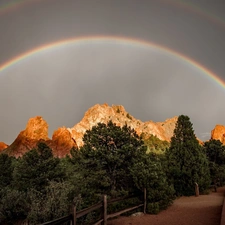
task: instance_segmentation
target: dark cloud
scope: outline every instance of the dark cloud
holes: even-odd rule
[[[209,133],[216,123],[225,124],[223,100],[225,90],[206,76],[203,72],[187,63],[164,52],[144,46],[125,45],[115,41],[109,42],[86,42],[57,48],[34,55],[5,70],[0,73],[0,103],[3,108],[0,118],[0,140],[10,143],[23,128],[30,117],[41,114],[50,124],[50,133],[59,126],[72,126],[80,120],[87,109],[97,103],[122,104],[133,116],[144,121],[148,120],[161,121],[179,114],[186,114],[190,116],[199,137],[206,139],[205,133]],[[0,64],[18,55],[42,45],[60,40],[82,36],[104,35],[123,36],[140,39],[157,43],[179,52],[202,64],[220,76],[225,79],[225,65],[223,61],[225,54],[225,23],[222,22],[225,17],[222,13],[225,3],[218,0],[218,6],[213,1],[192,1],[186,2],[192,7],[196,7],[194,11],[180,7],[175,1],[153,0],[134,1],[126,0],[115,1],[69,0],[47,0],[21,6],[12,12],[0,14],[0,27],[1,31],[0,40]],[[220,24],[212,18],[217,16],[221,17]],[[201,13],[197,13],[200,8]]]
[[[225,93],[212,79],[206,79],[206,74],[196,69],[190,64],[167,53],[159,51],[149,47],[127,46],[122,42],[115,42],[111,40],[100,43],[96,41],[88,44],[73,44],[39,53],[28,58],[2,72],[1,83],[2,83],[1,92],[6,94],[1,95],[1,102],[5,102],[2,117],[7,119],[1,121],[1,126],[5,128],[2,134],[4,140],[11,141],[24,126],[29,118],[40,114],[50,123],[50,132],[64,125],[71,127],[80,120],[87,109],[97,103],[121,104],[135,117],[144,121],[151,120],[162,121],[169,117],[182,114],[188,114],[193,120],[197,133],[209,131],[215,124],[217,116],[224,123],[223,116],[224,110],[218,111]]]

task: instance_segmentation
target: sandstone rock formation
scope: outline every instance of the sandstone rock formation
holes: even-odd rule
[[[27,124],[25,130],[21,131],[18,136],[12,144],[2,151],[10,155],[13,155],[17,157],[22,156],[26,152],[36,147],[37,143],[41,140],[41,141],[46,143],[53,151],[54,156],[58,157],[62,157],[70,153],[71,147],[79,147],[83,145],[82,139],[84,134],[85,134],[86,130],[90,130],[93,126],[98,124],[99,122],[107,124],[110,119],[114,123],[119,126],[123,126],[126,124],[132,128],[140,135],[143,133],[146,139],[150,134],[156,135],[159,139],[163,140],[170,141],[178,118],[176,117],[167,120],[163,122],[156,122],[151,121],[143,122],[135,118],[128,113],[123,106],[119,105],[120,106],[109,106],[106,104],[101,105],[97,104],[87,110],[82,120],[72,128],[64,128],[66,127],[58,128],[53,134],[52,139],[48,139],[48,124],[42,117],[38,116],[30,119]]]
[[[72,147],[78,147],[76,143],[75,139],[73,139],[72,135],[68,129],[64,127],[60,128],[58,128],[53,134],[51,144],[50,142],[49,147],[53,148],[52,149],[55,156],[56,155],[58,157],[62,157],[66,155],[67,154],[69,154]]]
[[[7,148],[9,146],[3,142],[0,142],[0,152]]]
[[[21,131],[13,143],[6,148],[3,152],[8,153],[6,154],[12,155],[17,157],[21,156],[26,152],[34,148],[39,140],[42,139],[45,141],[49,140],[48,135],[48,125],[46,121],[41,117],[37,116],[33,118],[30,118],[26,126],[25,130]]]
[[[45,142],[53,151],[54,156],[58,157],[62,157],[69,153],[72,147],[77,147],[76,143],[72,138],[70,132],[65,128],[60,128],[54,132],[52,140],[48,138],[48,125],[46,121],[41,117],[40,116],[36,116],[36,117],[29,119],[29,120],[26,126],[25,130],[21,131],[17,138],[15,140],[12,144],[2,151],[10,155],[17,157],[21,156],[28,151],[36,147],[37,143],[40,141]]]
[[[128,113],[122,105],[117,106],[114,105],[111,107],[106,104],[101,105],[97,104],[87,110],[85,114],[83,119],[71,129],[67,129],[72,133],[72,137],[76,140],[76,142],[79,147],[83,145],[82,137],[86,131],[91,129],[95,125],[100,122],[103,123],[107,123],[110,119],[114,123],[119,126],[123,126],[126,124],[132,128],[140,135],[141,133],[150,134],[156,135],[159,139],[169,141],[171,139],[178,117],[173,117],[175,118],[168,119],[164,122],[160,122],[154,123],[153,121],[143,122],[135,118]]]
[[[211,132],[211,138],[213,139],[220,140],[225,146],[225,126],[221,125],[216,125],[215,127]]]

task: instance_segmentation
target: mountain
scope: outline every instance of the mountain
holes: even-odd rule
[[[87,111],[84,116],[82,120],[72,128],[68,129],[71,133],[76,142],[79,147],[83,145],[82,139],[84,134],[86,130],[90,130],[93,126],[100,122],[102,123],[106,123],[110,120],[118,126],[123,126],[126,124],[132,128],[136,131],[139,136],[142,133],[156,135],[159,139],[169,141],[171,139],[178,117],[174,117],[163,122],[155,122],[151,121],[143,122],[140,120],[136,119],[128,113],[122,105],[116,105],[108,106],[107,104],[99,105],[101,104],[96,104]]]
[[[225,126],[221,125],[216,125],[215,127],[211,132],[211,139],[213,139],[220,140],[223,144],[224,146],[225,144]]]
[[[83,145],[82,139],[84,134],[85,134],[86,130],[90,130],[93,126],[98,124],[99,122],[106,123],[110,120],[114,123],[119,126],[123,126],[126,124],[135,130],[139,135],[143,133],[145,138],[147,138],[152,134],[158,137],[159,139],[169,141],[171,139],[178,117],[174,117],[163,122],[155,122],[151,121],[143,122],[135,118],[126,111],[122,105],[114,105],[110,106],[106,104],[101,105],[97,104],[87,110],[82,120],[72,128],[65,128],[67,127],[58,128],[53,134],[51,140],[48,136],[48,124],[41,116],[37,116],[33,118],[30,118],[26,126],[25,130],[21,131],[18,136],[12,144],[2,151],[10,155],[13,155],[17,157],[22,156],[26,152],[36,147],[37,143],[40,141],[45,142],[53,151],[54,156],[58,157],[62,157],[69,153],[72,147],[79,147]]]
[[[0,152],[7,148],[9,146],[3,142],[0,142]]]
[[[33,118],[30,118],[26,126],[25,130],[21,131],[17,138],[16,138],[14,142],[1,152],[3,152],[17,157],[21,156],[28,151],[36,147],[37,143],[41,141],[42,142],[46,143],[53,151],[54,156],[58,157],[62,157],[69,153],[72,147],[77,147],[76,143],[72,138],[70,132],[65,127],[57,129],[53,134],[52,139],[48,139],[48,125],[46,121],[40,116],[37,116]]]

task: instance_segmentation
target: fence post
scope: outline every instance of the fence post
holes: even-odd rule
[[[195,196],[198,197],[199,195],[199,187],[197,183],[195,181]]]
[[[147,201],[146,192],[146,188],[144,188],[144,214],[146,214],[146,209]]]
[[[107,195],[104,195],[103,198],[103,225],[107,225]]]
[[[73,211],[73,216],[72,225],[76,225],[76,204],[74,204]]]

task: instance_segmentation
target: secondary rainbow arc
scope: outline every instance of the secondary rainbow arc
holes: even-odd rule
[[[221,18],[215,15],[209,11],[201,8],[197,5],[188,1],[180,0],[160,0],[167,4],[170,4],[180,8],[191,12],[212,22],[215,24],[222,26],[223,28],[225,27],[225,23],[224,19]]]
[[[221,18],[208,11],[202,9],[197,5],[193,3],[187,2],[189,1],[179,0],[160,0],[163,2],[167,4],[170,4],[183,9],[190,11],[196,14],[197,15],[204,17],[213,22],[224,27],[225,27],[225,23],[224,19]],[[16,0],[12,1],[8,0],[8,3],[2,4],[0,2],[0,15],[8,12],[12,10],[17,9],[25,5],[35,3],[33,2],[45,1],[43,0]]]
[[[88,36],[83,37],[80,37],[68,39],[66,39],[52,43],[51,43],[38,47],[18,56],[0,65],[0,73],[12,66],[25,59],[30,57],[35,54],[37,54],[45,50],[52,49],[56,47],[62,46],[70,44],[76,44],[87,43],[91,41],[111,41],[114,43],[118,42],[126,44],[137,45],[143,46],[146,47],[151,47],[160,50],[173,56],[181,59],[203,72],[206,75],[218,84],[225,89],[225,81],[224,81],[217,75],[199,63],[184,55],[168,48],[164,46],[149,42],[137,39],[115,36]]]
[[[42,1],[44,0],[22,0],[12,1],[8,0],[8,2],[4,4],[1,4],[0,2],[0,15],[6,13],[17,9],[27,4],[31,4],[35,2]]]

